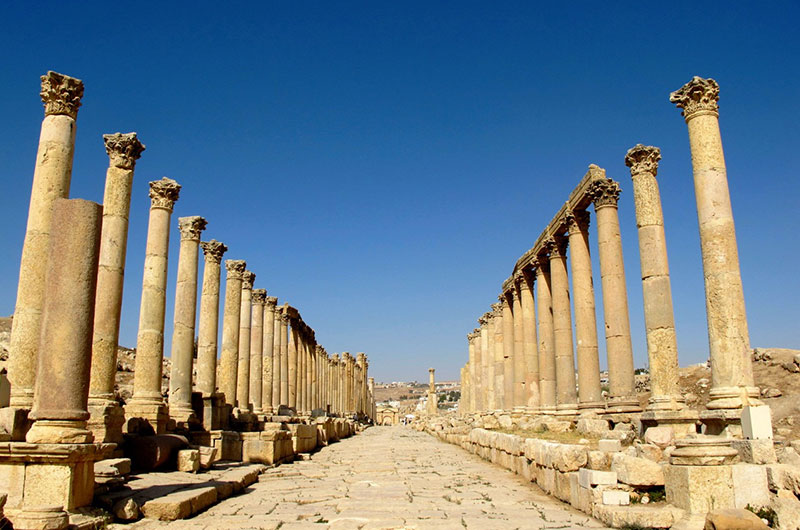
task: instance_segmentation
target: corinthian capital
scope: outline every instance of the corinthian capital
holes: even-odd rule
[[[646,146],[638,144],[626,152],[625,163],[627,167],[631,168],[631,174],[633,175],[644,172],[651,173],[654,177],[657,173],[658,163],[661,158],[660,149],[652,146]]]
[[[179,229],[181,236],[181,240],[199,240],[202,231],[206,228],[207,224],[206,219],[200,216],[179,217],[178,222]]]
[[[589,212],[582,210],[579,211],[567,210],[565,214],[565,218],[567,225],[569,234],[585,232],[587,231],[590,223],[590,217]]]
[[[253,289],[252,294],[252,298],[251,300],[253,304],[258,305],[265,305],[267,292],[265,289]]]
[[[140,142],[135,132],[124,134],[118,132],[116,133],[103,135],[104,145],[110,160],[110,166],[128,170],[133,170],[136,162],[140,157],[142,153],[145,149],[145,145]]]
[[[276,297],[267,297],[265,302],[267,306],[270,306],[274,308],[277,304],[278,298]]]
[[[48,71],[47,75],[41,76],[41,90],[40,95],[45,107],[45,115],[67,115],[76,120],[78,109],[81,105],[81,99],[84,93],[84,86],[81,80],[51,71]]]
[[[225,244],[212,239],[211,241],[205,242],[201,242],[200,245],[204,253],[206,261],[214,262],[219,264],[224,254],[227,250],[227,246]]]
[[[236,279],[241,280],[245,271],[246,266],[246,262],[243,260],[226,260],[225,265],[227,273],[228,279]]]
[[[679,89],[670,94],[670,102],[674,103],[678,108],[682,109],[682,114],[687,122],[695,116],[708,114],[718,116],[719,85],[715,80],[710,78],[706,79],[695,76],[689,82]]]
[[[597,208],[607,206],[612,206],[616,207],[621,190],[618,183],[610,179],[607,179],[594,182],[591,187],[590,193],[596,209]]]
[[[256,278],[256,274],[254,272],[245,270],[242,276],[242,289],[252,289]]]
[[[566,256],[567,243],[567,239],[563,237],[557,236],[559,237],[551,237],[546,240],[545,245],[548,250],[550,259],[558,258]]]
[[[149,195],[151,199],[151,208],[162,208],[172,211],[174,204],[178,199],[181,186],[175,181],[164,176],[161,180],[149,182],[150,190]]]

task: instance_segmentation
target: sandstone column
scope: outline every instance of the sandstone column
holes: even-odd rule
[[[282,366],[281,351],[281,317],[282,313],[280,308],[276,307],[273,322],[273,331],[274,335],[273,339],[272,378],[272,413],[276,415],[281,404],[281,370]]]
[[[549,258],[542,258],[537,260],[535,272],[536,276],[535,284],[537,288],[536,298],[539,335],[539,370],[540,410],[546,414],[553,414],[556,410],[556,372],[554,326]]]
[[[553,316],[553,329],[556,367],[557,413],[567,415],[577,413],[577,401],[573,341],[569,286],[566,262],[567,241],[562,236],[551,240],[549,245]]]
[[[236,402],[238,355],[239,348],[242,286],[246,265],[245,260],[226,260],[225,264],[227,273],[225,299],[223,313],[222,348],[220,359],[219,389],[225,396],[225,402],[229,405],[234,406]]]
[[[204,253],[205,261],[198,327],[197,380],[197,390],[201,392],[203,397],[210,397],[216,390],[217,342],[218,333],[221,260],[228,247],[222,243],[212,239],[208,242],[201,242],[200,245]]]
[[[484,382],[484,370],[482,344],[481,333],[482,335],[482,327],[479,323],[479,327],[473,329],[475,352],[475,361],[473,386],[474,390],[474,411],[479,411],[483,410],[485,401]]]
[[[332,405],[332,413],[333,413],[338,415],[340,411],[339,406],[339,354],[333,354],[331,358],[331,383],[332,397],[331,401]]]
[[[90,369],[92,329],[100,240],[102,207],[95,203],[78,199],[59,199],[52,204],[52,227],[44,288],[47,296],[44,302],[41,325],[42,333],[37,361],[37,372],[33,408],[29,416],[35,423],[27,433],[26,441],[30,443],[90,443],[94,438],[86,427]]]
[[[631,169],[638,232],[643,289],[644,310],[650,371],[651,395],[647,411],[684,409],[684,399],[680,392],[678,381],[679,366],[667,253],[660,194],[656,177],[660,152],[658,148],[638,144],[627,152],[624,163]]]
[[[263,413],[270,414],[275,413],[273,395],[273,380],[275,332],[276,330],[275,322],[277,297],[266,297],[263,314],[262,363],[263,374],[262,379]]]
[[[178,424],[187,423],[194,415],[191,402],[192,390],[192,369],[194,348],[199,245],[201,233],[207,225],[207,220],[198,216],[179,218],[179,229],[181,237],[178,265],[171,358],[172,362],[169,393],[169,414]]]
[[[299,326],[299,319],[294,317],[291,321],[291,332],[289,336],[288,355],[288,406],[292,408],[297,412],[298,411],[297,396],[298,356]]]
[[[606,335],[606,343],[609,373],[609,390],[608,411],[613,412],[635,411],[640,410],[635,393],[634,368],[623,258],[617,206],[620,189],[618,184],[608,178],[594,183],[592,193],[597,222],[598,241]]]
[[[754,386],[748,328],[733,217],[718,119],[719,85],[712,79],[695,78],[670,95],[670,101],[681,109],[689,130],[704,276],[712,377],[712,386],[707,409],[734,409],[751,404],[758,404],[758,389]]]
[[[435,386],[435,368],[429,368],[429,386],[427,406],[428,406],[428,415],[438,415],[438,397],[436,393]]]
[[[578,408],[581,413],[604,412],[605,406],[601,390],[596,315],[591,263],[588,238],[589,214],[585,211],[569,211],[566,218],[569,232],[570,263],[571,267],[577,348],[578,374]]]
[[[493,353],[490,347],[490,327],[491,313],[487,312],[478,319],[480,325],[481,375],[482,393],[480,410],[485,411],[489,411],[494,409],[493,377]]]
[[[513,408],[518,411],[523,411],[526,405],[525,393],[526,389],[525,385],[526,381],[527,370],[524,349],[524,324],[523,313],[521,303],[521,294],[516,283],[511,291],[512,315],[513,335],[514,339],[513,348],[513,372],[514,378],[513,385]]]
[[[282,311],[281,318],[280,346],[281,356],[280,375],[281,379],[280,396],[280,405],[289,406],[289,324],[290,320],[288,312],[289,308],[288,304],[284,304]]]
[[[514,367],[514,323],[510,297],[504,293],[497,298],[501,304],[503,347],[503,374],[504,410],[512,410],[515,404],[514,399],[515,372]]]
[[[538,412],[540,404],[539,383],[539,358],[537,348],[536,316],[533,292],[534,281],[529,270],[520,275],[517,283],[520,294],[523,325],[523,351],[525,371],[525,394],[524,405],[528,413]]]
[[[103,136],[105,147],[110,159],[109,167],[107,171],[103,203],[103,216],[94,317],[91,364],[89,410],[91,415],[90,426],[97,442],[122,443],[123,414],[114,394],[119,332],[131,193],[135,164],[145,148],[134,133],[123,134],[117,133]]]
[[[41,98],[45,107],[45,116],[42,123],[33,179],[26,231],[23,246],[16,303],[10,338],[8,364],[8,376],[11,386],[11,406],[29,409],[33,402],[33,392],[40,334],[41,316],[45,295],[44,286],[50,240],[51,222],[54,201],[68,197],[71,177],[77,116],[84,90],[83,81],[51,71],[41,78]]]
[[[467,362],[468,371],[471,382],[475,382],[477,348],[476,344],[478,341],[479,333],[476,329],[471,333],[467,334],[468,342],[468,364]],[[474,392],[471,392],[465,408],[471,412],[476,410],[476,401]],[[462,390],[462,403],[464,403],[464,396]]]
[[[250,401],[253,406],[253,412],[257,414],[263,414],[263,396],[262,392],[263,368],[263,355],[265,322],[264,317],[267,291],[264,289],[254,289],[252,292],[252,320],[250,346],[250,374],[249,387]],[[269,326],[271,329],[271,322]]]
[[[494,392],[495,410],[504,410],[505,406],[504,375],[505,375],[504,368],[503,329],[502,312],[502,304],[496,303],[491,306],[493,310],[493,339],[494,377]]]
[[[240,303],[240,312],[238,362],[236,393],[236,406],[241,410],[249,410],[250,400],[249,396],[250,380],[250,357],[251,353],[250,346],[251,341],[252,293],[253,286],[256,276],[252,271],[245,271],[242,281],[242,291]]]
[[[164,177],[160,180],[150,182],[151,207],[147,239],[135,364],[133,397],[126,406],[126,416],[129,421],[134,418],[141,418],[150,424],[157,433],[162,433],[166,427],[167,413],[161,391],[166,292],[170,218],[181,187],[176,181]]]

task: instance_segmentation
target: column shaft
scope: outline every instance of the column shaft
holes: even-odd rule
[[[250,371],[252,312],[252,290],[256,275],[250,271],[245,271],[242,283],[242,291],[240,303],[239,344],[237,355],[237,365],[236,406],[242,410],[248,410],[250,406]]]
[[[266,301],[266,290],[262,289],[254,289],[252,293],[252,307],[250,351],[250,368],[249,393],[253,412],[257,414],[263,414],[263,396],[262,392],[263,366],[264,331],[265,327],[264,314],[264,309]]]
[[[241,308],[242,281],[245,271],[246,263],[242,260],[226,260],[225,266],[227,271],[226,292],[223,313],[222,349],[220,360],[219,390],[225,395],[225,400],[228,405],[234,406],[236,401],[237,377]]]
[[[529,273],[524,273],[518,284],[520,292],[523,326],[523,353],[525,361],[525,406],[528,412],[535,412],[539,410],[540,403],[539,384],[539,362],[536,323],[536,316],[533,292],[533,279]]]
[[[217,340],[218,334],[220,281],[221,269],[220,264],[223,256],[227,249],[226,245],[215,240],[201,243],[205,260],[198,327],[197,350],[197,390],[205,397],[210,397],[216,390],[216,378],[218,345]]]
[[[550,269],[552,288],[553,328],[556,370],[557,410],[559,414],[571,414],[577,412],[577,400],[572,325],[570,302],[569,285],[566,262],[566,240],[558,238],[550,247]]]
[[[264,305],[262,350],[263,360],[263,377],[262,381],[263,411],[267,414],[271,414],[275,412],[274,385],[273,374],[275,373],[274,368],[274,359],[276,327],[275,310],[277,302],[277,298],[273,297],[267,297],[265,307]]]
[[[288,306],[284,305],[284,309],[281,316],[280,349],[280,405],[289,406],[289,325]]]
[[[523,314],[519,289],[516,284],[511,293],[513,334],[514,338],[513,351],[513,407],[517,410],[523,410],[526,405],[526,380],[527,370],[524,349],[524,333]]]
[[[556,409],[556,374],[554,330],[551,281],[549,260],[543,258],[536,269],[536,278],[537,294],[536,298],[539,335],[539,372],[540,408],[545,413],[553,413]]]

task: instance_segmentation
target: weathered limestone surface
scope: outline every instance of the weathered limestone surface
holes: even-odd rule
[[[242,282],[242,290],[240,304],[239,344],[238,351],[238,365],[236,391],[236,405],[241,409],[245,410],[249,408],[250,398],[249,394],[250,386],[250,360],[251,352],[250,350],[251,338],[252,293],[253,287],[256,275],[251,271],[245,271]]]
[[[221,261],[224,254],[227,250],[227,246],[215,240],[200,243],[204,253],[205,262],[198,329],[198,335],[197,390],[201,392],[204,397],[210,397],[216,390],[217,352],[218,348],[217,343],[219,319],[219,304]]]
[[[539,338],[539,370],[540,408],[543,413],[553,413],[556,409],[556,374],[552,300],[550,269],[549,263],[537,262],[535,283],[537,291],[536,302],[536,315],[538,320]]]
[[[567,242],[563,239],[554,239],[549,247],[550,251],[550,263],[553,313],[553,329],[556,371],[556,381],[557,399],[556,408],[559,413],[568,414],[577,412],[577,400],[571,311],[570,306],[569,283],[566,264],[566,250]]]
[[[236,399],[240,320],[242,285],[243,276],[245,272],[246,263],[242,260],[226,260],[225,264],[227,272],[226,293],[224,305],[222,339],[222,350],[220,360],[219,389],[225,396],[226,403],[233,406]]]
[[[250,400],[253,406],[253,412],[260,414],[263,412],[262,385],[264,326],[264,309],[267,293],[265,289],[254,289],[252,292],[252,311],[250,349],[249,361],[250,365],[250,373],[249,388]]]
[[[276,311],[277,297],[266,297],[263,313],[262,359],[262,389],[263,411],[268,414],[275,411],[273,397],[273,386],[274,360],[273,355],[275,350],[276,322]]]

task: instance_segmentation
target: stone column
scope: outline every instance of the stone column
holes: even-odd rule
[[[331,358],[331,388],[332,396],[331,401],[333,413],[339,415],[339,408],[339,354],[333,354]]]
[[[256,275],[251,271],[245,271],[242,282],[242,290],[240,304],[239,345],[237,359],[238,363],[236,393],[236,406],[241,410],[249,410],[250,398],[249,394],[250,382],[250,351],[252,319],[252,290]]]
[[[475,350],[473,380],[473,387],[475,390],[473,394],[473,411],[478,411],[483,410],[484,395],[483,386],[483,355],[481,341],[481,326],[473,329],[474,343]]]
[[[502,304],[496,303],[491,306],[493,315],[492,324],[493,335],[491,339],[492,343],[494,364],[494,410],[504,410],[504,360],[503,339]]]
[[[519,274],[517,285],[520,293],[523,327],[523,351],[525,371],[525,400],[524,404],[527,412],[531,413],[538,412],[540,404],[539,383],[539,362],[537,344],[536,315],[534,303],[533,288],[534,282],[530,271]]]
[[[438,397],[436,393],[435,386],[435,368],[429,368],[429,386],[427,406],[428,406],[428,415],[438,415]]]
[[[479,410],[484,411],[493,410],[493,353],[490,347],[490,325],[491,313],[487,312],[478,319],[480,327],[481,372],[481,382],[482,388],[480,400]]]
[[[607,406],[609,412],[627,412],[640,410],[635,393],[634,368],[623,258],[617,206],[620,189],[617,183],[609,179],[594,182],[592,192],[597,222],[598,241],[606,335],[606,343],[609,372],[609,398]]]
[[[307,363],[308,329],[305,324],[298,335],[298,341],[297,345],[298,355],[297,386],[297,403],[298,411],[305,415],[308,411],[306,402],[307,396],[307,371],[306,373]]]
[[[670,101],[681,109],[689,130],[705,287],[712,379],[708,409],[734,409],[761,403],[756,399],[760,393],[754,384],[748,328],[733,217],[718,119],[719,85],[712,79],[695,78],[670,95]]]
[[[299,319],[295,318],[291,322],[291,332],[289,336],[288,357],[288,406],[298,412],[297,393],[298,359],[299,323]]]
[[[526,403],[525,395],[526,369],[524,350],[523,314],[521,304],[521,297],[517,284],[511,290],[510,294],[512,309],[512,321],[514,342],[513,345],[513,373],[514,377],[513,384],[513,408],[519,412],[524,410]]]
[[[557,414],[577,414],[577,400],[571,312],[570,304],[569,283],[566,262],[567,239],[560,237],[550,240],[549,251],[553,316],[553,328],[556,372]]]
[[[123,134],[117,133],[103,136],[105,147],[110,159],[106,177],[103,205],[103,227],[101,231],[100,255],[95,304],[92,346],[89,407],[91,417],[89,425],[97,442],[122,443],[122,425],[124,421],[122,410],[115,398],[114,390],[117,361],[117,351],[120,322],[131,193],[135,164],[145,148],[134,133]]]
[[[17,295],[9,346],[8,367],[8,378],[11,385],[11,406],[28,409],[32,406],[42,310],[45,296],[44,286],[50,240],[53,205],[57,199],[69,197],[75,138],[77,112],[81,104],[84,88],[82,81],[51,71],[41,78],[41,98],[45,107],[45,116],[42,123],[33,179],[26,231],[23,246]]]
[[[631,171],[638,232],[643,289],[644,313],[650,371],[651,395],[647,411],[665,410],[670,411],[684,409],[685,400],[681,394],[678,382],[679,366],[666,244],[660,195],[656,177],[660,152],[658,148],[638,144],[627,152],[625,162]]]
[[[546,414],[553,414],[556,410],[556,372],[554,326],[550,269],[548,257],[537,260],[535,272],[536,277],[535,284],[537,288],[536,297],[539,338],[539,370],[540,410]]]
[[[501,304],[503,359],[503,390],[504,396],[503,400],[504,410],[512,410],[514,407],[514,389],[515,381],[514,358],[514,327],[513,316],[510,297],[504,293],[497,298]]]
[[[273,398],[274,394],[273,387],[274,359],[273,355],[275,350],[276,312],[277,297],[266,297],[263,314],[262,363],[262,381],[263,413],[272,415],[275,411]]]
[[[236,402],[238,355],[239,349],[241,310],[242,286],[246,265],[245,260],[226,260],[225,264],[227,272],[226,287],[226,292],[223,313],[222,348],[220,360],[219,390],[224,394],[226,404],[234,406]]]
[[[250,346],[250,370],[249,389],[250,401],[253,406],[253,412],[257,414],[263,414],[262,384],[263,376],[263,355],[265,322],[264,317],[264,309],[266,302],[267,291],[264,289],[254,289],[252,292],[252,320]]]
[[[566,217],[568,229],[576,332],[578,375],[578,408],[581,413],[596,413],[603,412],[605,407],[600,384],[600,372],[598,348],[597,326],[591,262],[588,237],[589,215],[587,211],[568,211]]]
[[[179,218],[179,229],[181,237],[178,265],[171,358],[171,373],[169,391],[169,415],[176,423],[184,425],[194,418],[191,400],[192,394],[192,376],[195,330],[198,265],[198,255],[201,232],[205,229],[207,222],[204,218],[197,216]]]
[[[289,324],[290,320],[288,312],[289,308],[288,304],[284,304],[281,315],[280,348],[281,355],[280,364],[280,405],[289,406]]]
[[[375,422],[376,421],[375,406],[375,381],[373,377],[369,377],[368,380],[369,407],[369,415],[371,419]]]
[[[170,218],[181,187],[176,181],[164,177],[160,180],[151,182],[150,189],[151,205],[144,268],[143,283],[136,351],[133,396],[127,405],[125,410],[127,419],[141,418],[150,424],[157,433],[163,433],[166,427],[167,413],[162,396],[162,370],[165,311]]]
[[[203,251],[205,261],[198,327],[197,380],[197,390],[205,397],[209,397],[216,392],[217,339],[218,335],[220,279],[220,266],[223,255],[227,250],[227,246],[222,243],[212,239],[211,241],[199,243]]]
[[[472,333],[467,334],[468,342],[468,361],[467,365],[470,379],[473,383],[475,381],[477,349],[477,343],[479,339],[479,331],[474,329]],[[476,401],[474,392],[469,394],[469,399],[465,408],[471,412],[476,410]],[[462,404],[464,401],[464,396],[462,390]]]
[[[281,404],[281,374],[282,366],[281,343],[281,309],[276,306],[273,323],[273,331],[274,335],[273,339],[272,378],[272,413],[276,415]]]
[[[44,290],[47,294],[44,304],[41,325],[42,333],[37,361],[37,378],[35,387],[33,408],[29,417],[35,421],[25,440],[30,443],[56,443],[79,444],[92,442],[93,437],[86,424],[89,414],[87,408],[88,401],[92,330],[100,240],[102,207],[95,203],[78,199],[59,199],[52,204],[52,227]]]

